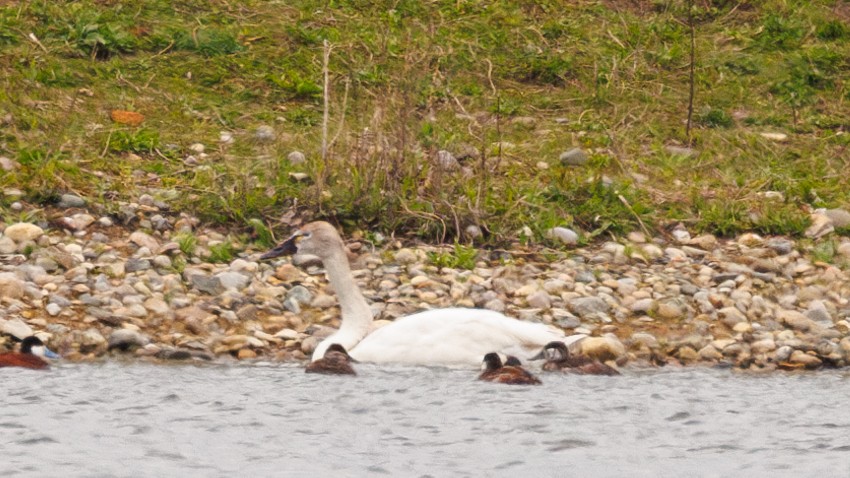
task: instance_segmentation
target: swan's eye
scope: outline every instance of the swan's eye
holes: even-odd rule
[[[294,241],[296,245],[303,241],[304,239],[308,239],[311,237],[311,233],[299,233],[294,236]]]

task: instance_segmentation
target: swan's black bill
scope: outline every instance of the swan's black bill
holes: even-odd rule
[[[296,238],[297,236],[293,235],[293,236],[260,256],[260,260],[266,260],[286,255],[292,255],[297,253]]]

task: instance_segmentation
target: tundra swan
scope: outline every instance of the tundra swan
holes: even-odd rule
[[[543,324],[519,321],[492,310],[465,308],[446,308],[423,311],[397,319],[391,323],[370,333],[373,317],[369,305],[353,279],[342,239],[334,227],[327,222],[317,221],[303,226],[284,242],[262,255],[261,260],[299,253],[317,256],[323,263],[331,286],[337,295],[341,310],[341,324],[339,330],[319,343],[312,356],[313,361],[320,359],[331,344],[340,344],[358,362],[395,363],[415,365],[478,366],[485,354],[493,351],[529,359],[550,341],[562,341],[567,345],[578,342],[584,335],[565,336],[562,331]]]

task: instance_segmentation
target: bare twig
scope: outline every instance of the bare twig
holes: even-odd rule
[[[341,134],[343,130],[344,126],[345,117],[347,108],[347,103],[350,86],[350,79],[346,79],[345,84],[345,88],[344,93],[337,132],[331,140],[330,143],[330,148],[334,145]]]
[[[323,58],[323,111],[322,134],[322,160],[327,162],[328,146],[328,132],[329,110],[329,60],[331,48],[329,43],[326,38],[323,42],[324,51]]]
[[[493,66],[492,62],[488,59],[485,59],[485,63],[486,62],[488,66],[487,77],[491,88],[494,95],[497,95],[497,90],[493,82],[492,78]]]
[[[690,56],[689,79],[689,89],[688,108],[686,130],[686,136],[688,145],[692,144],[691,134],[695,92],[695,28],[693,20],[693,0],[688,0],[687,9],[688,7],[688,24],[690,31]]]
[[[648,237],[652,236],[638,214],[634,210],[625,198],[620,194],[618,194],[619,200],[624,204],[631,214],[635,217],[639,224],[644,234]]]
[[[34,43],[44,51],[45,53],[49,53],[47,49],[34,34],[34,33],[30,32],[27,36],[28,39]]]

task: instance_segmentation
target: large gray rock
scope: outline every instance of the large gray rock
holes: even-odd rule
[[[563,165],[576,166],[580,166],[585,164],[588,160],[588,156],[582,149],[578,148],[573,148],[569,150],[564,152],[560,155],[559,159]]]
[[[308,304],[312,301],[313,297],[312,293],[306,288],[302,286],[298,285],[293,287],[288,291],[286,295],[285,300],[292,300],[296,301],[300,304]]]
[[[827,209],[824,214],[831,220],[834,227],[837,228],[845,228],[850,227],[850,212],[842,209]]]
[[[159,247],[159,242],[154,238],[146,233],[139,231],[135,231],[129,236],[129,241],[141,247],[145,247],[151,251],[156,251]]]
[[[607,313],[610,307],[603,299],[596,297],[581,297],[570,300],[567,305],[570,311],[581,317],[587,316],[592,314]]]
[[[199,274],[190,275],[190,282],[194,288],[204,293],[211,295],[217,295],[222,293],[226,290],[218,277],[212,277]]]
[[[86,201],[82,198],[76,195],[72,194],[63,194],[60,198],[58,205],[58,207],[63,208],[78,208],[86,206]]]
[[[150,341],[146,336],[139,332],[131,329],[118,329],[111,333],[108,340],[108,349],[112,350],[116,349],[122,351],[126,351],[145,346]]]
[[[221,286],[227,289],[242,290],[250,283],[250,278],[238,272],[227,271],[217,274],[215,277],[219,279]]]

